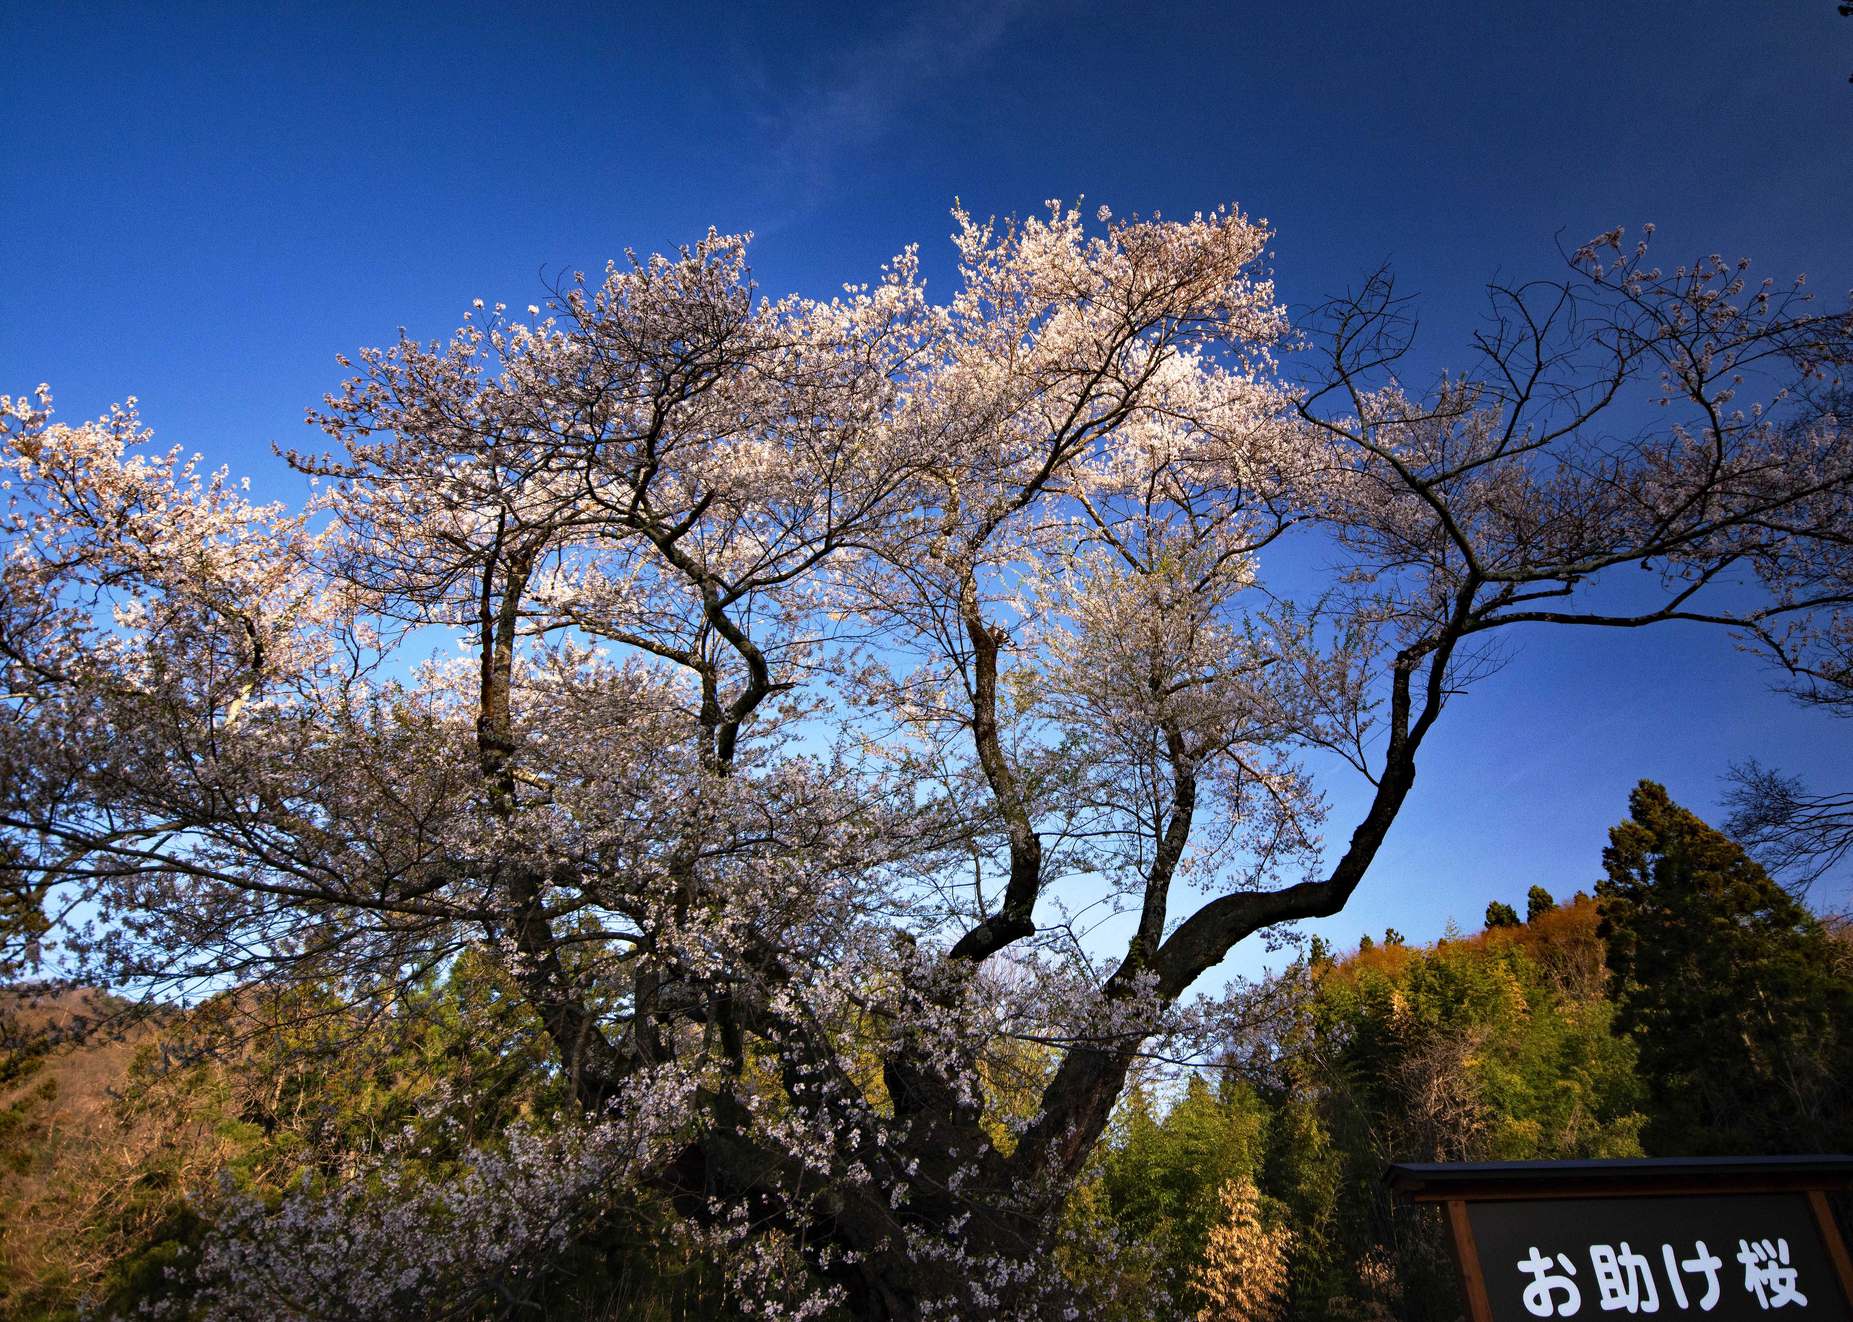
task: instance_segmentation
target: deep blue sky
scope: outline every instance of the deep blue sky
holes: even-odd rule
[[[953,196],[980,212],[1030,211],[1052,196],[1176,214],[1228,201],[1275,224],[1278,283],[1295,304],[1338,290],[1387,258],[1424,302],[1425,362],[1448,362],[1490,276],[1552,273],[1556,248],[1613,225],[1656,221],[1669,260],[1716,248],[1837,298],[1853,281],[1853,26],[1826,0],[1116,5],[1009,0],[995,4],[891,6],[375,6],[3,5],[0,18],[9,67],[0,89],[0,391],[50,381],[68,417],[135,393],[160,439],[199,449],[277,492],[293,489],[268,447],[312,444],[301,411],[340,379],[333,355],[410,330],[441,334],[475,296],[525,306],[550,274],[696,238],[709,226],[756,230],[755,269],[767,289],[827,293],[916,239],[943,291]],[[1344,943],[1388,923],[1425,938],[1539,882],[1564,895],[1595,880],[1605,831],[1642,775],[1709,813],[1729,762],[1753,755],[1828,785],[1853,785],[1848,729],[1767,693],[1768,672],[1713,632],[1671,629],[1637,636],[1527,636],[1510,666],[1450,711],[1434,737],[1414,797],[1352,909],[1323,929]],[[1814,898],[1844,907],[1842,878]]]

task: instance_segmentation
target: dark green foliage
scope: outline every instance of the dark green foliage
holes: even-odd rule
[[[1100,1184],[1114,1225],[1158,1253],[1160,1274],[1177,1290],[1197,1260],[1219,1209],[1218,1192],[1227,1181],[1257,1174],[1267,1147],[1269,1109],[1248,1085],[1229,1077],[1214,1089],[1200,1077],[1191,1077],[1182,1095],[1160,1117],[1150,1093],[1136,1088],[1123,1104],[1115,1139],[1105,1159]]]
[[[1199,1255],[1222,1181],[1248,1175],[1296,1238],[1290,1258],[1290,1317],[1310,1320],[1350,1318],[1453,1319],[1459,1312],[1454,1272],[1432,1213],[1393,1207],[1380,1178],[1389,1160],[1637,1156],[1643,1093],[1635,1077],[1633,1043],[1612,1033],[1594,907],[1588,903],[1545,916],[1532,926],[1513,925],[1424,950],[1394,945],[1371,947],[1344,961],[1304,962],[1255,989],[1254,1030],[1235,1044],[1219,1083],[1193,1082],[1169,1111],[1160,1113],[1147,1093],[1136,1094],[1114,1134],[1104,1168],[1111,1219],[1124,1234],[1155,1248],[1173,1279]]]
[[[1727,837],[1671,801],[1663,787],[1644,780],[1630,795],[1630,818],[1614,829],[1603,859],[1607,876],[1598,889],[1618,1025],[1636,1041],[1654,1105],[1646,1143],[1658,1155],[1832,1151],[1853,1142],[1853,979],[1838,965],[1836,944],[1824,926]]]
[[[1196,1302],[1174,1289],[1198,1259],[1225,1180],[1252,1178],[1270,1214],[1293,1231],[1288,1317],[1309,1322],[1367,1319],[1452,1322],[1461,1315],[1457,1282],[1439,1219],[1431,1210],[1393,1206],[1380,1179],[1389,1161],[1607,1158],[1643,1155],[1645,1134],[1656,1152],[1770,1150],[1727,1115],[1687,1115],[1703,1064],[1691,1044],[1718,1034],[1741,1061],[1787,1060],[1792,1084],[1816,1080],[1808,1095],[1824,1105],[1836,1062],[1853,1059],[1846,1031],[1850,948],[1747,862],[1731,843],[1645,786],[1636,796],[1636,820],[1618,829],[1600,907],[1583,892],[1561,907],[1541,885],[1530,888],[1522,925],[1510,906],[1494,902],[1485,932],[1412,949],[1394,929],[1342,960],[1322,941],[1309,945],[1307,959],[1252,990],[1247,1032],[1234,1041],[1217,1081],[1192,1080],[1167,1110],[1150,1090],[1132,1093],[1115,1126],[1099,1176],[1082,1191],[1093,1221],[1144,1247],[1156,1259],[1144,1295],[1172,1298],[1170,1317],[1189,1318]],[[1738,1110],[1764,1108],[1763,1079],[1745,1076],[1752,1091],[1738,1096]],[[1849,1141],[1824,1127],[1812,1147]],[[1705,1017],[1722,1006],[1733,1014],[1713,1025]],[[1631,975],[1612,977],[1611,959]]]

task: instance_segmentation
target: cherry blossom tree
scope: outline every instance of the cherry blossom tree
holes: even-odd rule
[[[1844,531],[1853,525],[1844,491],[1824,492],[1806,518],[1819,526],[1842,529],[1841,534],[1790,540],[1759,561],[1759,571],[1771,590],[1786,600],[1808,603],[1808,607],[1753,626],[1747,634],[1752,647],[1774,661],[1790,695],[1800,704],[1838,718],[1853,714],[1853,547]],[[1853,796],[1840,787],[1812,788],[1798,778],[1752,759],[1731,767],[1726,800],[1732,811],[1725,829],[1784,883],[1803,889],[1838,866],[1853,848]],[[1844,386],[1816,392],[1789,426],[1823,435],[1845,431],[1853,402]]]
[[[862,1318],[1058,1314],[1073,1303],[1048,1264],[1063,1202],[1141,1054],[1185,1052],[1215,1016],[1190,991],[1240,941],[1344,906],[1397,818],[1442,708],[1497,660],[1495,631],[1524,624],[1635,627],[1680,618],[1756,630],[1821,604],[1807,589],[1752,595],[1737,579],[1842,534],[1853,460],[1839,434],[1787,424],[1792,390],[1845,360],[1848,322],[1712,258],[1666,274],[1613,233],[1576,252],[1562,281],[1500,290],[1465,371],[1419,393],[1396,378],[1411,328],[1384,275],[1290,329],[1262,266],[1269,231],[1236,211],[1121,221],[1063,208],[1001,224],[955,212],[959,283],[948,303],[928,300],[913,250],[831,300],[760,297],[735,236],[575,278],[524,319],[479,304],[449,340],[363,351],[314,420],[334,448],[290,457],[315,486],[301,510],[253,504],[229,475],[152,445],[131,405],[77,427],[52,420],[49,397],[5,400],[0,823],[23,888],[56,913],[56,969],[158,998],[248,981],[316,983],[368,1007],[469,949],[493,956],[539,1019],[587,1120],[554,1183],[519,1163],[552,1147],[522,1139],[480,1167],[527,1229],[479,1236],[489,1274],[520,1244],[552,1244],[592,1191],[632,1181],[658,1190],[762,1303],[766,1273],[800,1263],[799,1315],[840,1304]],[[304,1235],[343,1224],[339,1201],[284,1217],[207,1260],[249,1266],[258,1244],[294,1245],[211,1287],[228,1315],[310,1309]],[[1371,783],[1370,803],[1328,854],[1316,770],[1349,761]],[[1330,580],[1292,590],[1262,573],[1276,547],[1299,538],[1338,566]],[[402,1240],[433,1200],[408,1194],[407,1212],[376,1219]]]

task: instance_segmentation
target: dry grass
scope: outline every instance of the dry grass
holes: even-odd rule
[[[184,1211],[186,1192],[213,1177],[235,1147],[209,1097],[145,1068],[159,1057],[164,1025],[157,1020],[120,1021],[119,1008],[90,992],[0,1004],[8,1024],[13,1069],[0,1089],[0,1314],[23,1319],[73,1317],[83,1300],[106,1290],[113,1274],[165,1224]]]

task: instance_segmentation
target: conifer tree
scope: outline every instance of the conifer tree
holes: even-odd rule
[[[1597,886],[1618,1028],[1634,1036],[1655,1106],[1644,1141],[1657,1154],[1821,1151],[1847,1142],[1853,1083],[1853,1042],[1846,1026],[1853,1011],[1853,982],[1834,972],[1829,937],[1819,920],[1778,885],[1735,842],[1671,801],[1663,786],[1645,780],[1630,794],[1630,819],[1614,828],[1603,859],[1608,877]]]

